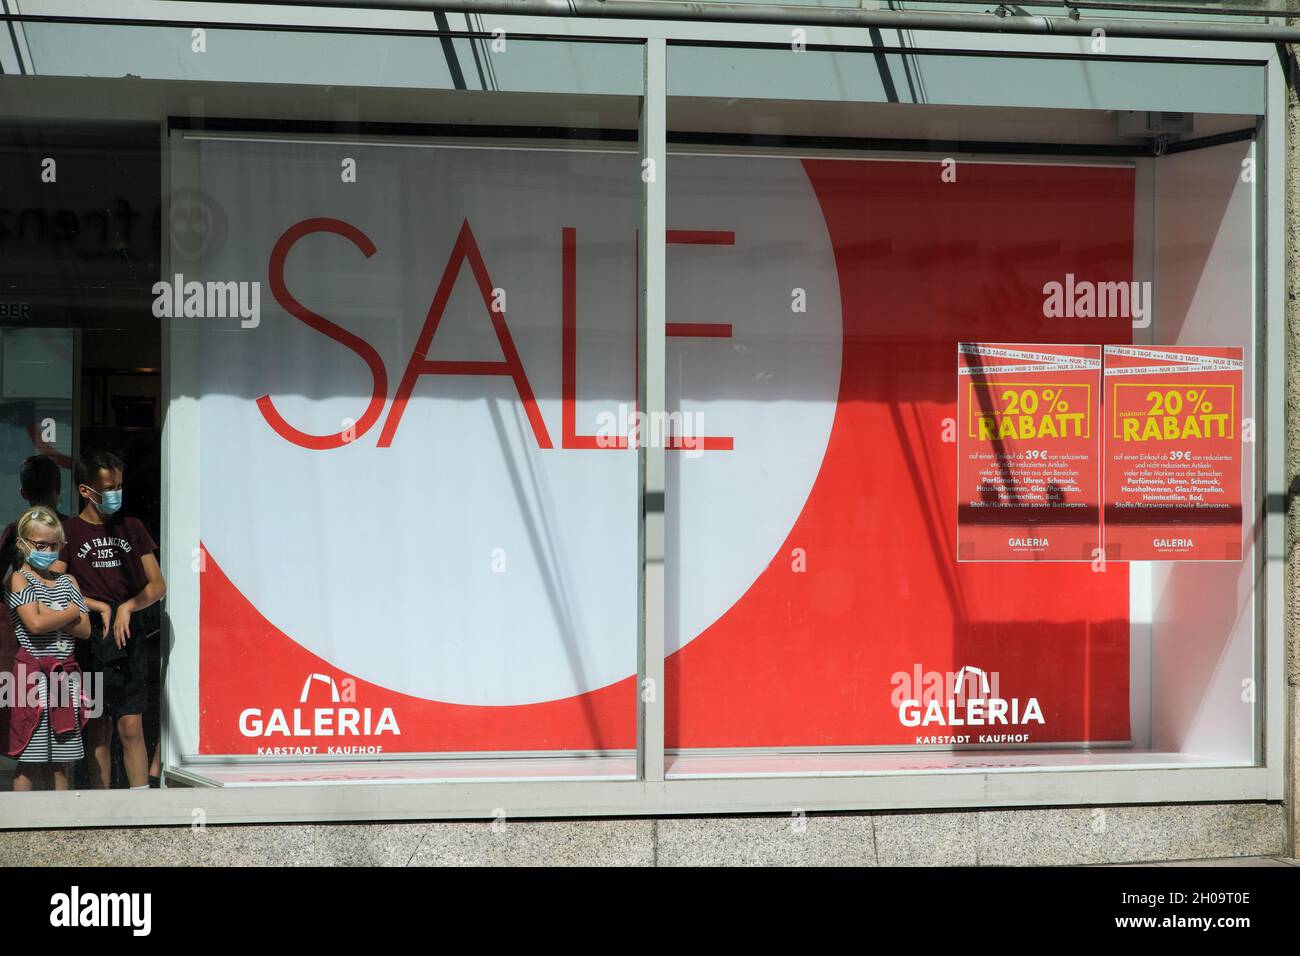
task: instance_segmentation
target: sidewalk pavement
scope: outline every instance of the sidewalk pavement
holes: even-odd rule
[[[1294,858],[1262,856],[1248,856],[1224,858],[1176,861],[1137,863],[1101,864],[1105,866],[1143,867],[1182,867],[1186,866],[1207,867],[1225,866],[1232,867],[1283,866],[1300,867],[1300,859]]]

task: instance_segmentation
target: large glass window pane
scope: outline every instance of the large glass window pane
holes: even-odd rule
[[[1088,64],[1004,59],[995,68],[1020,77],[1012,87],[957,57],[669,46],[668,404],[702,440],[691,452],[669,450],[667,500],[667,720],[670,776],[998,766],[1250,765],[1257,761],[1260,532],[1256,429],[1255,114],[1173,111],[1179,102],[1254,105],[1259,75],[1153,64],[1137,100],[1167,101],[1169,112],[1066,109],[1118,97]],[[711,54],[747,66],[744,92],[729,70],[708,69]],[[994,91],[1025,106],[993,107]]]
[[[635,405],[637,247],[641,182],[637,146],[640,45],[325,33],[25,24],[33,75],[0,77],[6,167],[5,300],[33,306],[4,323],[4,398],[16,436],[53,415],[70,452],[106,449],[125,459],[125,511],[148,527],[165,577],[167,768],[171,783],[238,785],[333,780],[631,776],[634,768],[637,557],[637,458],[626,440]],[[32,328],[82,329],[80,370],[42,368]],[[74,387],[82,399],[68,424],[47,407],[57,397],[71,407]],[[160,711],[155,650],[146,709]],[[123,785],[130,754],[117,758],[114,782]],[[27,389],[33,376],[63,396]]]

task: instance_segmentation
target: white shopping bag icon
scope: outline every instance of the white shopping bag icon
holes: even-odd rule
[[[340,694],[337,684],[331,676],[325,674],[313,673],[308,675],[304,683],[300,696],[300,703],[306,703],[308,698],[311,687],[313,681],[319,681],[324,683],[330,688],[331,698],[331,702],[336,703],[340,702]]]

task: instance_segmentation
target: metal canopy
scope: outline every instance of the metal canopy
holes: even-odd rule
[[[1198,40],[1222,40],[1275,43],[1300,42],[1300,27],[1282,24],[1160,20],[1109,19],[1079,16],[1077,7],[1065,4],[1066,16],[1025,15],[1017,12],[1020,8],[1001,3],[994,13],[870,10],[860,8],[687,2],[676,0],[429,0],[277,0],[277,5],[320,8],[530,16],[805,25],[952,32],[1055,35]],[[1247,9],[1231,12],[1265,17],[1271,11]],[[1300,0],[1266,0],[1288,8]],[[243,4],[246,0],[214,0],[219,3]],[[1218,6],[1209,12],[1227,12]]]

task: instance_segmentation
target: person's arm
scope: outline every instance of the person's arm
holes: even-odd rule
[[[83,599],[89,611],[99,615],[102,625],[102,629],[105,634],[110,633],[111,629],[112,609],[111,605],[93,598],[83,596]]]
[[[63,609],[59,610],[43,605],[37,599],[14,607],[25,630],[31,635],[42,635],[61,630],[77,622],[82,614],[82,610],[74,603]],[[14,572],[9,583],[10,595],[18,595],[29,586],[29,582],[19,572]],[[14,606],[12,596],[9,605]]]
[[[72,588],[74,604],[69,606],[75,606],[81,611],[73,627],[64,628],[64,631],[75,638],[84,640],[90,637],[91,627],[86,603],[74,578],[67,576]]]
[[[134,612],[146,609],[161,600],[166,592],[166,584],[156,557],[150,552],[141,558],[141,564],[146,576],[146,585],[137,595],[119,605],[112,625],[114,640],[121,648],[131,636],[130,629],[130,618]]]

